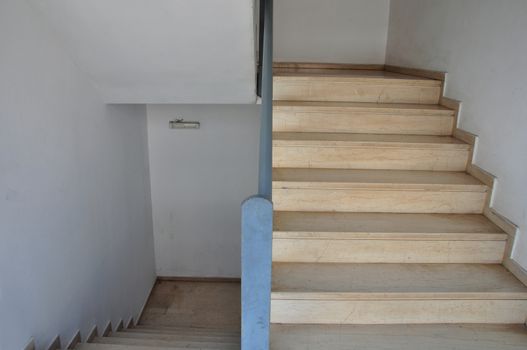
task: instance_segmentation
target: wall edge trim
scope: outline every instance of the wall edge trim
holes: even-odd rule
[[[492,206],[492,199],[495,191],[497,180],[496,176],[488,172],[474,163],[474,158],[477,148],[478,136],[458,127],[458,125],[462,102],[445,96],[445,88],[447,77],[447,73],[438,71],[390,65],[385,65],[385,70],[398,73],[423,77],[442,81],[442,93],[438,104],[455,111],[455,120],[453,132],[453,136],[473,146],[467,165],[467,172],[491,188],[483,211],[483,215],[509,235],[502,264],[506,268],[523,283],[527,286],[527,271],[516,262],[512,257],[512,253],[518,230],[518,226],[495,210]]]
[[[158,277],[155,277],[149,292],[146,297],[140,310],[137,316],[137,318],[132,317],[131,319],[132,323],[131,323],[133,328],[134,327],[140,323],[143,314],[147,304],[149,300],[158,281]],[[127,328],[130,328],[130,322]],[[135,324],[134,322],[135,319]]]
[[[81,343],[81,335],[80,330],[77,330],[77,331],[68,343],[66,347],[66,349],[73,349],[75,348],[77,344]]]

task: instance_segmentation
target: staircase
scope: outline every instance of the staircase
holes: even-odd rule
[[[82,350],[112,350],[131,349],[135,350],[170,349],[214,349],[231,350],[240,349],[239,332],[212,329],[196,328],[162,327],[158,327],[136,326],[138,327],[107,334],[107,336],[93,338],[91,342],[87,343],[80,343],[73,349]]]
[[[275,350],[445,350],[517,350],[527,348],[527,287],[502,265],[510,252],[510,236],[489,209],[490,183],[473,176],[471,161],[473,146],[456,137],[456,111],[440,105],[442,81],[376,69],[362,70],[343,68],[278,68],[274,79],[273,188],[274,216],[270,349]],[[110,324],[100,337],[94,331],[83,344],[77,336],[68,349],[89,350],[240,349],[239,313],[226,317],[238,304],[239,286],[229,287],[227,294],[222,294],[210,287],[182,287],[182,283],[158,282],[138,326],[125,328],[120,325],[112,332]],[[49,349],[61,349],[59,340]]]
[[[271,299],[272,349],[363,349],[412,348],[414,338],[416,349],[435,342],[438,348],[516,349],[512,334],[516,334],[522,346],[527,346],[527,338],[523,328],[527,315],[527,287],[502,265],[509,236],[483,214],[488,204],[491,188],[466,172],[471,163],[473,146],[453,136],[456,125],[456,111],[439,105],[443,81],[373,69],[362,70],[339,66],[285,64],[274,70],[273,185],[274,221],[272,291]],[[501,334],[494,337],[489,341],[488,334]]]
[[[232,350],[240,350],[240,284],[236,281],[174,280],[160,279],[156,282],[137,325],[131,320],[126,328],[121,321],[115,328],[109,323],[99,335],[96,328],[85,338],[79,335],[65,348],[81,350],[152,350],[175,349]],[[47,347],[51,350],[61,349],[59,339],[54,347]]]

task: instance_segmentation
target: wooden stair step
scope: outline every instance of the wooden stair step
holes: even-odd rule
[[[383,170],[318,169],[275,168],[273,172],[273,195],[274,209],[278,211],[318,211],[341,212],[384,212],[407,213],[449,213],[478,214],[482,213],[488,191],[488,187],[467,173],[455,172],[407,171]]]
[[[390,134],[429,135],[452,135],[455,114],[453,110],[437,105],[402,104],[364,103],[291,101],[275,101],[273,105],[273,132],[312,132],[345,133]]]
[[[135,327],[127,330],[127,332],[152,333],[166,334],[185,335],[207,335],[225,337],[233,337],[238,338],[240,335],[240,331],[233,330],[229,329],[213,328],[187,327],[159,326],[145,325],[139,325]]]
[[[460,240],[507,240],[508,235],[483,215],[443,214],[405,214],[383,213],[343,213],[321,212],[286,212],[274,211],[274,238],[302,238],[367,239],[383,239],[387,238],[400,239]]]
[[[80,343],[73,349],[80,350],[127,350],[131,349],[136,350],[178,350],[189,349],[184,347],[175,347],[167,346],[169,347],[161,346],[142,345],[136,344],[138,345],[126,344],[113,344],[91,343]],[[213,348],[200,348],[200,350],[216,350]]]
[[[489,187],[472,176],[464,172],[409,171],[391,170],[334,169],[291,168],[273,168],[273,182],[278,186],[298,186],[302,188],[378,188],[386,189],[399,188],[413,188],[437,190],[435,189],[485,192]]]
[[[358,134],[344,133],[285,132],[274,132],[273,137],[273,167],[325,168],[376,169],[412,170],[465,171],[468,162],[471,146],[453,137],[447,136],[413,135]]]
[[[365,263],[501,263],[508,235],[482,215],[363,213],[299,212],[275,212],[274,217],[273,250],[273,262],[332,262]]]
[[[154,346],[174,348],[209,349],[214,349],[231,350],[240,349],[240,343],[229,343],[213,341],[182,340],[159,338],[146,338],[115,336],[111,336],[109,337],[98,337],[94,339],[94,343],[105,344],[114,344],[134,346],[140,345],[141,346]]]
[[[391,103],[405,103],[438,104],[441,92],[441,81],[383,71],[367,70],[339,70],[335,69],[327,70],[318,70],[314,69],[304,70],[275,70],[273,80],[273,100],[325,101],[362,102]]]
[[[321,132],[317,133],[289,132],[275,132],[273,135],[274,143],[278,145],[287,145],[304,146],[316,145],[329,147],[334,146],[340,146],[340,147],[357,145],[361,146],[382,147],[399,147],[403,146],[419,148],[429,148],[470,149],[470,145],[453,137],[445,136],[421,135],[396,135],[374,134],[336,133],[325,133]]]
[[[270,349],[275,350],[302,350],[306,349],[315,350],[378,350],[382,349],[399,350],[443,350],[447,349],[466,350],[516,350],[525,349],[527,342],[527,328],[523,325],[473,324],[455,324],[409,325],[280,325],[274,324],[271,328]]]
[[[183,333],[175,334],[169,334],[149,332],[132,332],[125,331],[121,332],[117,332],[112,334],[112,336],[123,338],[136,338],[151,339],[174,340],[180,341],[199,342],[208,342],[229,343],[234,344],[239,343],[240,335],[236,336],[228,336],[209,334],[205,333],[201,334],[187,334]]]
[[[524,323],[527,313],[527,288],[501,265],[471,264],[367,264],[273,263],[273,274],[271,318],[273,323],[332,324],[391,324],[414,323]]]
[[[292,298],[291,294],[295,294],[298,299],[311,298],[311,294],[319,297],[327,294],[335,298],[370,298],[369,294],[399,295],[404,298],[420,294],[423,298],[430,293],[432,299],[441,294],[465,294],[469,296],[478,295],[484,297],[495,295],[502,297],[527,298],[527,288],[507,270],[499,264],[492,265],[480,264],[329,264],[273,263],[273,288],[274,297],[281,293],[287,293],[288,298]]]

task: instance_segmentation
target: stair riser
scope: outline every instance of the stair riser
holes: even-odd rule
[[[435,104],[439,103],[440,93],[440,86],[435,86],[404,83],[359,82],[344,78],[324,78],[312,77],[308,79],[293,77],[275,77],[273,85],[273,100],[305,101],[348,102],[396,103]]]
[[[398,240],[335,240],[313,239],[279,239],[273,238],[273,262],[326,263],[501,263],[505,248],[505,241],[420,241]]]
[[[401,115],[395,115],[375,113],[364,113],[325,111],[318,111],[314,110],[306,111],[290,111],[275,107],[273,117],[273,131],[278,132],[319,132],[342,133],[400,134],[421,135],[434,135],[443,136],[452,134],[454,119],[452,116],[435,116],[417,115],[413,116]]]
[[[403,170],[448,171],[465,171],[469,157],[469,151],[465,150],[429,148],[399,148],[391,147],[387,148],[377,147],[329,147],[307,146],[273,146],[273,167],[298,168],[322,168],[345,169],[370,169]]]
[[[462,192],[406,190],[381,190],[347,189],[338,190],[328,189],[285,189],[273,188],[273,194],[274,210],[281,211],[318,211],[341,212],[376,212],[399,213],[444,213],[477,214],[482,213],[486,198],[486,192]]]
[[[316,324],[410,324],[475,323],[524,323],[527,312],[527,300],[383,300],[361,301],[309,300],[272,300],[271,305],[271,323]]]

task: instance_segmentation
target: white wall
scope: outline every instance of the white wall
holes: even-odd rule
[[[136,316],[145,300],[155,278],[149,197],[146,140],[146,111],[144,106],[105,106],[84,76],[79,72],[24,1],[4,0],[0,2],[0,277],[0,350],[21,349],[31,336],[35,337],[38,348],[43,349],[59,332],[65,344],[79,328],[85,337],[94,323],[103,328],[109,319],[116,323],[120,317]]]
[[[359,63],[384,64],[389,13],[389,0],[274,0],[274,61],[345,63]]]
[[[257,192],[257,177],[259,119],[257,105],[148,105],[148,118],[149,149],[157,274],[162,276],[223,277],[240,277],[240,213],[242,200]],[[168,121],[177,117],[201,121],[201,130],[172,130],[168,128]]]
[[[497,191],[494,200],[494,208],[520,226],[521,233],[514,248],[514,258],[527,269],[527,136],[527,75],[525,35],[527,31],[527,2],[523,0],[507,0],[501,1],[485,0],[392,0],[386,63],[391,64],[445,71],[449,72],[445,95],[463,101],[460,127],[480,136],[475,163],[498,177]]]
[[[53,27],[74,59],[98,86],[104,99],[113,103],[255,103],[255,71],[253,13],[253,0],[247,0],[88,0],[28,0]]]

